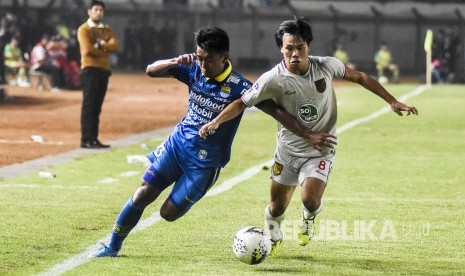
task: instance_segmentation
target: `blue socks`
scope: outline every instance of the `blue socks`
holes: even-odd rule
[[[121,249],[124,240],[132,229],[134,228],[140,219],[144,210],[139,208],[135,206],[131,197],[122,209],[115,223],[111,236],[109,247],[113,250],[117,252]]]

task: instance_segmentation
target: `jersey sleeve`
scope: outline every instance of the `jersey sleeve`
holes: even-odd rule
[[[168,70],[168,74],[172,77],[188,85],[190,84],[190,76],[194,69],[193,70],[194,65],[190,66],[179,64],[174,66]]]
[[[332,74],[334,78],[339,79],[340,79],[344,78],[345,74],[345,67],[343,63],[339,60],[337,58],[331,57],[326,57],[324,63],[324,64],[327,68]]]
[[[276,91],[273,78],[274,73],[270,71],[262,75],[242,97],[242,101],[249,107],[254,106],[264,101],[269,99],[273,99],[273,96],[277,94],[273,92]]]

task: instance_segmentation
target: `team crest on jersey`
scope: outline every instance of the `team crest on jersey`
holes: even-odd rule
[[[231,87],[225,86],[221,86],[221,88],[220,93],[221,97],[226,98],[230,95],[231,91]]]
[[[198,156],[201,160],[205,159],[208,154],[206,150],[201,150],[198,152]]]
[[[276,161],[273,165],[272,169],[273,175],[275,175],[276,176],[281,174],[283,167],[283,165],[277,162]]]
[[[120,233],[121,231],[121,229],[119,225],[115,224],[113,228],[113,232],[116,233]]]
[[[320,79],[314,82],[317,90],[318,92],[323,93],[326,89],[326,82],[324,78],[323,78],[321,79]]]
[[[317,107],[311,104],[308,104],[301,106],[298,112],[300,118],[307,123],[315,121],[319,118],[318,111]]]

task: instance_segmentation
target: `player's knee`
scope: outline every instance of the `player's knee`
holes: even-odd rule
[[[272,202],[269,206],[269,213],[274,217],[278,217],[284,214],[286,208],[285,207],[285,206],[276,202]]]
[[[144,182],[136,191],[133,196],[133,202],[136,206],[145,208],[147,206],[156,199],[159,193],[155,187]]]
[[[166,221],[171,222],[176,221],[179,217],[174,215],[167,211],[164,211],[162,208],[160,211],[160,216]]]
[[[184,210],[180,209],[174,205],[168,198],[164,203],[160,209],[160,216],[165,220],[169,222],[171,222],[175,221],[184,215],[187,211],[188,210]]]
[[[169,208],[161,208],[160,211],[160,216],[165,220],[168,222],[173,222],[180,218],[183,214],[182,213],[174,212],[173,211],[168,209]]]
[[[303,204],[308,211],[313,212],[319,208],[321,204],[321,198],[314,196],[309,196],[302,199]]]

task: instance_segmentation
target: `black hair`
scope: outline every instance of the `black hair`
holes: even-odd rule
[[[224,53],[229,53],[229,38],[226,32],[222,29],[216,27],[206,26],[208,27],[203,27],[199,29],[199,30],[195,32],[195,44],[202,49],[207,52]]]
[[[50,39],[50,35],[46,33],[41,36],[41,40],[45,40],[49,41]]]
[[[93,1],[92,0],[88,6],[88,10],[92,9],[93,6],[100,6],[104,9],[102,10],[105,10],[105,5],[102,1],[94,0]]]
[[[278,47],[282,49],[283,41],[283,37],[285,33],[298,36],[309,45],[313,39],[312,29],[310,25],[307,20],[303,17],[298,18],[294,15],[294,19],[282,22],[275,34],[275,40]]]

